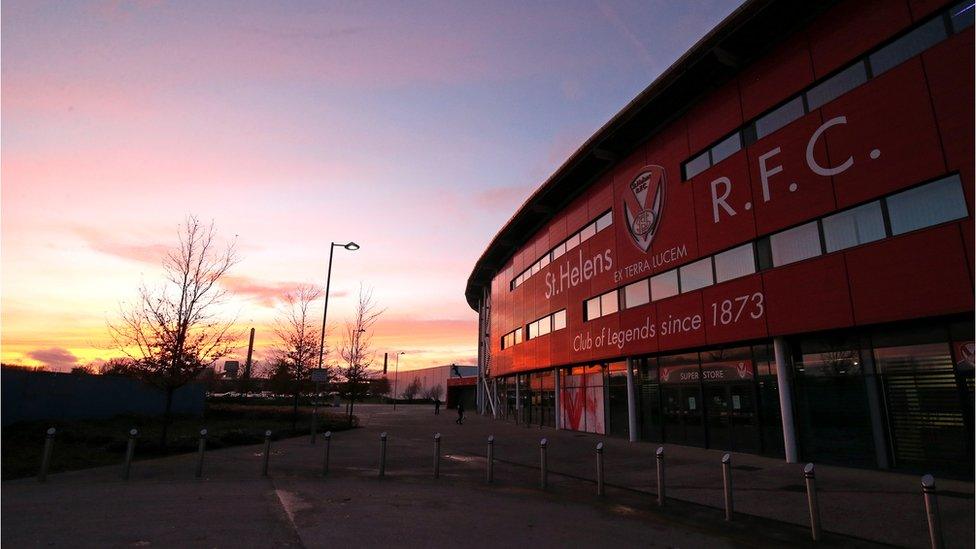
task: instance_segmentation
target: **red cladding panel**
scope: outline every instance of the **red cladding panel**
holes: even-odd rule
[[[619,328],[621,332],[619,339],[623,341],[623,351],[616,353],[630,355],[656,353],[658,349],[658,344],[656,320],[656,309],[655,304],[651,303],[624,311],[619,314]]]
[[[619,315],[610,315],[592,321],[586,322],[580,335],[580,342],[589,347],[580,352],[573,352],[574,362],[585,361],[593,361],[621,356],[622,352],[610,341],[619,328]]]
[[[699,252],[703,255],[709,254],[755,238],[756,232],[749,181],[749,171],[746,152],[740,151],[727,159],[700,174],[684,185],[693,187]]]
[[[973,294],[967,266],[966,256],[956,223],[938,228],[917,232],[868,245],[846,252],[856,323],[867,324],[973,310]]]
[[[839,4],[812,23],[808,30],[809,44],[816,78],[820,78],[838,68],[911,24],[911,17],[905,0],[848,0]]]
[[[702,310],[702,297],[701,292],[692,292],[657,302],[657,311],[659,347],[661,351],[687,348],[704,345],[706,341],[705,315]]]
[[[837,254],[804,261],[762,273],[768,329],[771,336],[852,326],[853,318],[843,255]]]
[[[912,17],[916,21],[922,19],[943,7],[947,4],[946,0],[908,0],[908,2]]]
[[[821,138],[826,141],[832,166],[839,168],[849,161],[854,162],[846,170],[833,176],[837,201],[840,208],[859,203],[944,173],[945,169],[938,132],[935,123],[920,60],[916,58],[908,61],[823,107],[824,121],[846,117],[847,123],[828,127]]]
[[[976,116],[974,108],[974,81],[976,77],[974,53],[974,29],[971,27],[964,32],[954,36],[924,53],[922,57],[944,149],[948,170],[954,170],[973,167],[974,140],[973,121]],[[965,185],[966,193],[972,207],[973,185]]]
[[[804,88],[813,81],[813,71],[805,33],[799,33],[777,47],[773,52],[747,68],[739,77],[739,86],[742,99],[743,118],[747,120],[755,117],[773,106],[785,98]]]
[[[806,155],[807,146],[822,121],[819,111],[814,111],[756,142],[748,148],[749,166],[751,173],[753,210],[758,234],[766,234],[790,226],[833,210],[835,206],[832,179],[828,176],[818,175],[809,167]],[[825,139],[818,139],[811,150],[815,161],[822,166],[829,166]],[[839,128],[833,128],[834,132],[844,130]],[[766,191],[763,185],[764,177],[766,181]]]
[[[713,344],[767,337],[766,314],[766,301],[761,276],[757,274],[701,289],[703,299],[707,344]]]
[[[703,149],[740,126],[743,120],[740,105],[738,82],[733,80],[709,95],[702,101],[695,106],[687,116],[688,136],[688,142],[691,150],[696,152]],[[648,158],[653,163],[653,153]]]

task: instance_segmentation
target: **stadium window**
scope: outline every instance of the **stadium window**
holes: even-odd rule
[[[802,97],[795,97],[795,98],[755,121],[756,138],[759,139],[769,135],[793,121],[805,115]]]
[[[565,244],[565,248],[567,252],[572,249],[579,245],[580,241],[578,232],[566,240]]]
[[[952,176],[890,196],[886,200],[892,234],[896,235],[965,217],[968,215],[965,198],[962,191],[959,175]]]
[[[968,0],[957,4],[949,9],[949,15],[952,27],[954,33],[958,33],[974,24],[974,12],[976,9],[972,0]]]
[[[823,218],[822,222],[826,252],[828,253],[879,240],[886,236],[883,216],[880,203],[876,201]]]
[[[598,296],[585,301],[585,320],[590,320],[598,318],[601,316],[600,309],[600,297]]]
[[[741,149],[741,135],[737,132],[712,147],[711,152],[711,165],[717,164]]]
[[[590,223],[581,230],[579,236],[581,244],[596,234],[596,223]]]
[[[713,284],[713,275],[711,257],[707,257],[679,268],[680,286],[682,293],[699,289]]]
[[[551,261],[551,255],[547,253],[547,254],[543,256],[540,260],[540,270],[548,265]]]
[[[650,299],[649,281],[644,279],[628,285],[624,289],[624,308],[628,309],[649,303]]]
[[[822,251],[819,231],[818,222],[814,221],[770,236],[770,246],[773,266],[779,266],[788,264],[821,255]]]
[[[536,323],[538,327],[538,335],[540,336],[549,334],[552,330],[552,316],[547,316],[538,320]]]
[[[597,233],[608,227],[612,224],[612,211],[608,211],[603,215],[596,221],[596,227]]]
[[[562,243],[555,247],[552,252],[552,259],[554,260],[562,256],[566,251],[566,243]]]
[[[601,316],[609,315],[618,311],[619,307],[618,296],[618,292],[616,290],[600,295],[601,309]]]
[[[869,56],[869,60],[874,76],[877,76],[913,57],[945,39],[947,34],[944,22],[941,18],[935,18],[920,26]]]
[[[688,180],[709,168],[711,164],[708,151],[706,151],[685,163],[684,168],[684,175],[685,180]]]
[[[522,337],[523,331],[521,327],[518,327],[514,332],[514,344],[518,344],[522,342],[523,338]]]
[[[748,243],[715,255],[714,259],[716,283],[720,283],[729,280],[752,274],[756,271],[755,257],[752,243]]]
[[[679,294],[678,274],[677,270],[673,269],[650,278],[651,294],[651,298],[655,301]]]
[[[566,310],[564,309],[554,313],[552,316],[553,320],[552,321],[553,325],[552,330],[555,331],[566,328]]]
[[[845,69],[806,92],[808,110],[816,109],[866,82],[868,77],[864,61],[860,61]]]

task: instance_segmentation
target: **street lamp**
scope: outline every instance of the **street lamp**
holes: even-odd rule
[[[327,280],[323,318],[320,341],[320,353],[318,361],[318,369],[322,368],[324,356],[324,342],[328,305],[330,281],[331,277],[331,272],[333,253],[335,247],[341,247],[352,252],[357,250],[361,247],[354,242],[349,242],[345,244],[338,244],[332,241],[330,248],[327,276]]]
[[[402,351],[396,353],[395,358],[396,356],[395,365],[395,377],[393,397],[393,410],[396,411],[396,405],[398,394],[397,396],[398,374],[398,368],[399,356],[404,354],[406,354]]]

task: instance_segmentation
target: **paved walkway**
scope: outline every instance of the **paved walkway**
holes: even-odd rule
[[[118,480],[118,466],[52,475],[45,485],[29,479],[3,482],[1,542],[14,546],[304,546],[308,547],[394,544],[409,546],[489,546],[525,544],[540,546],[595,545],[711,547],[809,545],[801,466],[756,456],[733,456],[736,520],[729,525],[722,520],[720,452],[666,445],[668,505],[662,510],[655,506],[653,445],[572,432],[526,427],[475,416],[459,427],[451,410],[435,417],[427,406],[356,406],[363,428],[334,434],[329,477],[320,477],[324,444],[310,445],[307,437],[274,442],[269,478],[260,478],[262,448],[251,446],[208,452],[204,480],[193,479],[195,456],[189,455],[134,463],[129,483]],[[917,476],[823,466],[817,468],[826,545],[869,546],[871,541],[911,547],[927,547],[927,535]],[[973,482],[939,480],[942,520],[948,547],[972,547],[974,530]],[[595,496],[595,445],[605,442],[607,497]],[[539,491],[538,440],[549,438],[549,491]],[[486,437],[495,435],[496,484],[484,483]],[[378,479],[379,431],[389,432],[387,478]],[[434,431],[442,432],[441,479],[431,479]]]

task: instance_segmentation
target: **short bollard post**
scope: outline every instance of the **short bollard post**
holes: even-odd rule
[[[434,458],[433,475],[435,479],[439,478],[441,446],[441,433],[435,433],[433,437],[434,443]]]
[[[271,449],[271,442],[272,430],[265,430],[265,443],[263,460],[262,471],[262,477],[268,477],[269,460]]]
[[[313,409],[311,422],[310,433],[310,444],[315,446],[317,435],[317,420],[318,422],[317,413],[317,405]]]
[[[206,428],[200,429],[200,436],[198,448],[198,458],[195,473],[195,478],[201,478],[202,476],[204,457],[206,446],[206,441],[208,432]]]
[[[731,457],[729,453],[725,453],[721,458],[724,488],[725,502],[725,521],[731,521],[733,516],[733,505],[731,467]]]
[[[380,459],[379,470],[379,476],[384,478],[385,474],[386,461],[387,439],[387,433],[383,431],[380,435],[381,445]]]
[[[547,478],[548,474],[547,467],[547,452],[548,440],[544,438],[540,440],[540,485],[542,490],[547,490]]]
[[[605,496],[604,475],[604,465],[603,456],[604,446],[603,442],[599,442],[596,446],[597,470],[597,496]]]
[[[45,442],[42,455],[41,467],[38,476],[38,482],[45,482],[50,463],[51,456],[53,449],[53,445],[56,432],[56,428],[52,427],[46,430]]]
[[[936,493],[935,479],[931,474],[927,474],[922,477],[921,484],[929,532],[930,543],[932,549],[942,549],[944,546],[941,530],[941,524]]]
[[[324,452],[323,465],[322,475],[327,476],[329,470],[330,452],[330,448],[332,435],[331,431],[328,431],[323,434],[325,448]]]
[[[487,442],[487,483],[493,483],[493,467],[494,449],[493,451],[494,443],[494,435],[488,437]]]
[[[128,480],[130,471],[131,462],[133,458],[135,449],[136,438],[138,434],[138,430],[134,428],[129,431],[126,453],[123,466],[122,475],[122,480]]]
[[[818,501],[815,474],[815,468],[813,463],[807,463],[803,469],[806,486],[811,528],[811,536],[814,541],[819,541],[821,537],[820,515]]]
[[[663,506],[665,501],[665,484],[664,461],[664,448],[659,446],[656,452],[656,462],[657,484],[657,492],[658,490],[657,498],[659,506]]]

